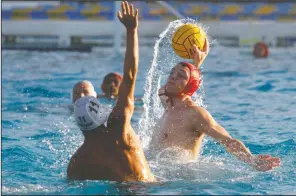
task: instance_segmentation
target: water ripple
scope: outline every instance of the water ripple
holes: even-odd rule
[[[249,75],[245,73],[241,73],[236,71],[219,71],[221,72],[213,71],[204,71],[203,74],[207,76],[216,77],[248,77]]]
[[[122,73],[122,67],[123,57],[112,59],[108,59],[95,52],[89,54],[60,52],[3,51],[2,83],[2,189],[4,194],[57,194],[61,195],[68,194],[109,194],[113,195],[120,194],[212,194],[283,194],[295,192],[296,136],[295,113],[296,109],[295,92],[296,79],[295,54],[294,50],[271,48],[271,56],[267,59],[254,59],[248,49],[242,48],[225,48],[220,46],[212,48],[209,56],[202,66],[203,82],[202,86],[198,93],[215,119],[235,138],[239,139],[255,154],[267,154],[280,157],[282,161],[281,167],[269,172],[258,172],[251,168],[228,153],[223,146],[209,137],[204,138],[201,155],[199,159],[190,163],[179,163],[164,157],[148,160],[152,170],[160,179],[159,183],[152,184],[138,183],[118,183],[102,181],[67,182],[66,177],[67,165],[71,156],[83,142],[83,136],[74,123],[74,119],[68,107],[71,102],[69,96],[71,90],[76,81],[86,79],[91,81],[99,93],[103,75],[113,71]],[[182,60],[174,55],[170,44],[172,39],[164,37],[167,42],[161,49],[169,49],[165,52],[160,51],[158,55],[162,56],[156,64],[161,63],[165,66],[157,66],[155,70],[161,80],[152,80],[153,92],[157,92],[157,86],[164,82],[167,74],[173,64]],[[151,63],[153,48],[140,48],[140,64],[136,87],[136,95],[141,98],[147,89],[143,88]],[[138,102],[132,121],[132,126],[137,127],[143,113],[143,103]],[[162,107],[155,107],[151,111],[156,113],[162,111]],[[145,100],[157,103],[157,93],[151,99]],[[106,101],[102,103],[113,104]],[[151,137],[150,131],[147,137]]]
[[[267,92],[272,90],[273,88],[274,90],[274,86],[269,82],[264,83],[266,84],[261,85],[251,88],[248,89],[250,90],[254,90],[263,92]]]
[[[292,92],[296,92],[296,88],[282,88],[277,90],[276,91],[276,92],[287,93]]]
[[[67,94],[59,92],[60,91],[55,91],[48,89],[44,87],[40,87],[41,86],[37,87],[27,87],[22,90],[22,93],[28,94],[29,97],[43,97],[58,98],[62,98],[66,96],[67,96]]]

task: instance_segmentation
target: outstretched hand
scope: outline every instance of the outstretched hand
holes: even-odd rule
[[[192,46],[193,53],[194,52],[192,57],[193,57],[194,64],[198,69],[203,62],[207,56],[209,51],[209,44],[207,39],[205,37],[205,43],[203,49],[204,50],[201,50],[195,45]]]
[[[261,171],[266,171],[271,170],[276,167],[279,167],[280,165],[280,158],[276,157],[272,157],[269,155],[257,155],[252,162],[252,165],[256,170]]]
[[[138,26],[138,9],[134,10],[133,4],[129,4],[127,1],[123,1],[121,4],[121,13],[119,10],[117,13],[118,18],[120,21],[120,22],[124,24],[124,26],[128,29],[136,29]]]

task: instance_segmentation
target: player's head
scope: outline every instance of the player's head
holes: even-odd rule
[[[180,62],[182,63],[179,63],[173,67],[167,80],[166,86],[166,90],[168,94],[175,95],[180,95],[184,94],[189,95],[191,96],[199,87],[201,80],[201,75],[198,69],[193,65],[189,63],[185,62]]]
[[[72,90],[72,101],[74,104],[76,100],[82,97],[87,96],[92,96],[96,97],[97,95],[97,94],[94,89],[93,85],[88,81],[84,80],[85,81],[80,81],[75,84]]]
[[[85,96],[76,100],[75,104],[74,105],[74,116],[76,124],[77,124],[81,131],[86,132],[92,132],[96,131],[97,128],[104,125],[107,121],[110,113],[112,109],[111,107],[101,104],[100,103],[96,97],[92,96]]]
[[[268,46],[263,42],[259,42],[255,44],[253,50],[253,55],[257,58],[264,58],[268,57],[269,53]]]
[[[120,84],[122,80],[122,76],[120,74],[112,72],[112,73],[107,74],[104,78],[103,82],[101,86],[101,89],[105,96],[110,97],[117,97],[119,89]]]

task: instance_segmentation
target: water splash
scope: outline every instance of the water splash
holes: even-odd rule
[[[139,134],[143,148],[147,149],[153,130],[153,128],[163,112],[163,108],[161,104],[160,100],[158,96],[158,90],[161,84],[163,84],[166,79],[171,68],[179,62],[184,60],[175,54],[171,46],[172,37],[177,28],[184,24],[188,24],[188,23],[197,25],[207,32],[203,25],[192,19],[186,19],[176,20],[169,23],[168,27],[160,34],[158,39],[155,43],[152,63],[146,80],[144,97],[143,98],[145,111],[142,116],[139,122]],[[204,94],[203,85],[202,83],[199,92],[201,94],[194,93],[193,100],[199,105],[203,105],[202,98]]]

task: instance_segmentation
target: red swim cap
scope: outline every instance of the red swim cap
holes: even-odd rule
[[[193,93],[199,88],[201,81],[201,74],[198,68],[195,66],[189,63],[185,62],[182,62],[178,64],[180,64],[184,66],[187,66],[190,70],[190,76],[189,80],[187,84],[181,93],[188,94],[186,95],[192,96]]]
[[[267,45],[263,42],[259,42],[255,44],[253,52],[253,55],[260,58],[260,57],[264,57],[265,58],[269,55],[269,51]],[[259,55],[261,54],[256,53],[256,50],[254,50],[258,47],[263,48],[264,50],[264,52],[262,56]]]
[[[198,68],[197,68],[193,65],[189,63],[185,62],[178,63],[189,68],[190,70],[190,77],[188,82],[185,87],[180,93],[176,95],[168,93],[165,88],[165,92],[164,93],[160,93],[159,96],[160,96],[164,95],[168,97],[167,101],[165,102],[170,102],[173,107],[174,105],[173,97],[180,95],[183,93],[188,95],[190,96],[199,88],[201,81],[201,74]]]
[[[114,72],[111,72],[115,75],[117,75],[115,76],[119,78],[119,80],[122,80],[122,76],[118,73]]]
[[[122,80],[122,76],[118,73],[116,72],[112,72],[105,76],[105,78],[106,78],[113,75],[114,76],[115,76],[120,80]]]

